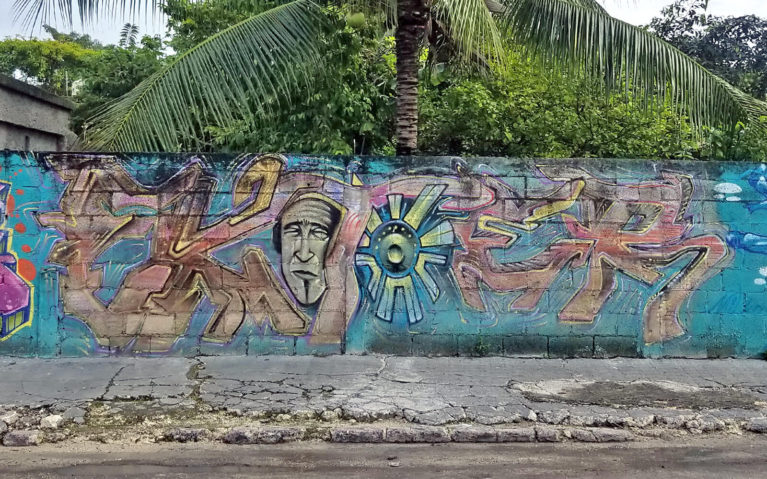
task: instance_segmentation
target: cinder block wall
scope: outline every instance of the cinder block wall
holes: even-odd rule
[[[0,202],[4,209],[0,245],[0,354],[25,356],[289,354],[506,355],[541,357],[758,357],[767,350],[767,167],[758,164],[613,160],[527,160],[509,159],[308,157],[285,155],[32,154],[7,152],[0,154]]]

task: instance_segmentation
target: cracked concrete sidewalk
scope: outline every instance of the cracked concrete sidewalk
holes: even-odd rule
[[[258,357],[24,359],[0,358],[0,432],[7,446],[80,438],[110,441],[132,436],[135,440],[181,440],[222,439],[227,442],[277,442],[305,438],[352,442],[402,441],[408,438],[419,442],[507,440],[574,440],[596,442],[707,433],[767,433],[767,362],[754,360],[534,359],[500,358],[431,358],[367,356],[266,356]]]

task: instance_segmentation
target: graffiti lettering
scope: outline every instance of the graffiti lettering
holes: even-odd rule
[[[651,286],[662,284],[660,290],[653,295],[644,312],[644,341],[651,343],[675,337],[685,333],[678,319],[680,305],[712,268],[726,256],[727,250],[722,240],[714,235],[689,236],[689,221],[684,217],[692,195],[692,180],[684,175],[665,174],[662,182],[642,182],[626,185],[601,181],[580,169],[544,166],[539,169],[549,179],[562,184],[552,195],[519,202],[508,201],[504,210],[483,210],[474,215],[478,219],[463,224],[459,235],[465,243],[464,252],[456,255],[454,266],[465,301],[474,308],[485,309],[479,286],[482,281],[493,290],[505,292],[523,290],[523,294],[512,303],[512,308],[529,309],[535,307],[544,292],[567,264],[572,268],[587,268],[586,281],[557,315],[561,320],[571,322],[592,322],[616,287],[616,273],[620,272]],[[493,258],[492,251],[509,246],[519,238],[519,232],[534,230],[542,220],[560,215],[569,237],[554,242],[539,254],[516,262],[500,264]],[[669,265],[687,254],[692,256],[680,271],[666,278],[657,268]],[[580,218],[564,212],[578,206]],[[511,196],[502,187],[497,187],[502,199]],[[488,241],[488,233],[496,238]]]
[[[61,279],[65,311],[83,316],[102,344],[141,351],[166,351],[188,326],[191,317],[204,296],[215,308],[205,329],[206,336],[213,339],[229,339],[243,323],[248,312],[259,327],[267,319],[275,331],[284,334],[300,334],[306,332],[308,320],[279,288],[266,259],[260,250],[248,250],[242,258],[242,271],[234,271],[216,262],[209,254],[214,249],[265,228],[268,222],[255,216],[267,208],[281,167],[280,161],[270,157],[256,159],[237,183],[232,206],[240,212],[205,227],[201,226],[202,215],[208,208],[214,182],[204,175],[199,164],[194,163],[157,188],[148,188],[138,184],[116,162],[95,168],[83,165],[74,170],[61,170],[60,174],[71,181],[61,200],[62,212],[41,215],[40,222],[46,226],[63,226],[67,238],[50,252],[50,260],[67,267],[67,275]],[[149,243],[149,256],[141,265],[125,265],[122,285],[110,299],[93,294],[103,287],[103,269],[92,269],[90,265],[109,248],[125,240],[145,237]],[[246,187],[258,187],[248,194]]]

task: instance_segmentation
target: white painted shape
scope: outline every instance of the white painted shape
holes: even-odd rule
[[[727,194],[734,194],[742,192],[742,188],[736,184],[732,183],[720,183],[715,186],[714,190],[718,193]]]

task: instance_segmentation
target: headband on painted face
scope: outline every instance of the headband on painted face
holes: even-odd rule
[[[281,249],[281,232],[283,225],[288,223],[288,214],[294,219],[297,212],[293,208],[298,207],[299,211],[306,206],[307,210],[303,217],[311,217],[312,212],[317,214],[316,218],[328,217],[327,226],[329,234],[330,244],[334,244],[336,238],[340,230],[340,226],[343,222],[346,212],[346,208],[341,204],[326,196],[319,193],[314,193],[298,192],[288,200],[275,220],[272,237],[272,242],[278,253]]]

